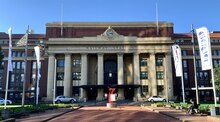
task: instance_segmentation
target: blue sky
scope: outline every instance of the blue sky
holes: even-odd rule
[[[45,33],[45,24],[51,22],[56,22],[61,20],[61,4],[63,4],[63,21],[66,22],[131,22],[156,21],[156,17],[155,13],[156,9],[156,1],[157,1],[158,5],[158,9],[159,21],[166,21],[174,23],[174,29],[175,33],[186,33],[190,32],[191,24],[193,24],[195,29],[202,26],[206,26],[210,31],[220,31],[220,13],[219,15],[220,7],[220,0],[5,0],[0,0],[0,32],[7,32],[8,28],[12,27],[14,33],[24,33],[28,25],[37,33]]]

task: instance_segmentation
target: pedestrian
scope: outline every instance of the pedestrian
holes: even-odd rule
[[[191,105],[189,107],[187,111],[187,114],[192,113],[190,114],[194,114],[194,109],[198,109],[198,106],[196,102],[191,99],[190,100]]]

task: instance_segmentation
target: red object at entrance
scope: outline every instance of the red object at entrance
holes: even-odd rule
[[[115,90],[115,88],[109,88],[108,101],[108,103],[113,103],[113,100],[111,100],[111,94],[112,96]]]

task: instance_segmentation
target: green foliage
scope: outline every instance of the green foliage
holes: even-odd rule
[[[56,105],[52,104],[41,104],[37,105],[26,105],[23,107],[16,105],[14,105],[7,108],[10,109],[11,116],[14,117],[25,115],[30,113],[41,112],[46,111],[44,110],[54,109],[61,108],[74,107],[78,107],[81,105],[77,104],[54,104]],[[0,111],[1,111],[5,108],[1,107],[0,106]],[[0,115],[0,122],[3,118],[4,119],[3,117],[2,119]]]
[[[214,67],[214,71],[215,85],[215,89],[218,91],[220,91],[220,65],[219,63],[216,67],[215,69]]]

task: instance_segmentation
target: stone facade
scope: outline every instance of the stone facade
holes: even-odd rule
[[[64,83],[58,87],[62,89],[55,95],[78,96],[79,100],[90,99],[102,100],[105,99],[105,94],[108,93],[108,87],[113,87],[117,89],[116,92],[119,99],[130,99],[141,100],[152,95],[159,95],[173,97],[173,82],[172,75],[171,52],[171,47],[173,41],[171,36],[173,32],[173,27],[172,23],[159,23],[159,35],[155,35],[156,31],[156,24],[151,22],[147,22],[143,23],[63,23],[63,34],[61,35],[61,28],[58,23],[47,23],[47,33],[46,33],[48,40],[47,42],[49,59],[47,89],[47,98],[52,99],[52,93],[51,89],[54,82],[54,75],[58,73],[58,71],[53,72],[55,68],[54,61],[60,59],[64,60],[63,70],[64,78],[60,81]],[[74,73],[80,73],[79,84],[72,84],[77,80],[72,77],[74,77]],[[80,69],[72,65],[77,59],[80,59]],[[146,63],[143,66],[140,62]],[[56,87],[58,82],[56,78]]]

